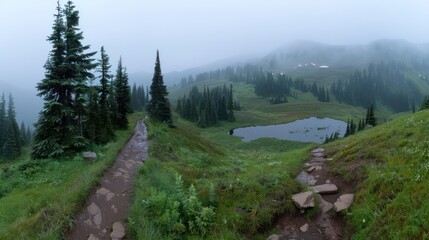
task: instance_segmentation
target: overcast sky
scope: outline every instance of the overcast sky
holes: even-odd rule
[[[84,44],[90,44],[95,51],[103,45],[110,56],[112,65],[116,66],[118,58],[122,55],[124,64],[130,73],[141,71],[153,71],[156,49],[160,50],[163,72],[181,70],[209,63],[223,58],[252,53],[260,54],[268,52],[286,43],[300,39],[311,40],[333,44],[367,43],[380,38],[404,39],[416,43],[429,43],[429,0],[293,0],[102,0],[74,0],[75,5],[80,12],[80,26],[84,33]],[[0,0],[0,81],[9,81],[27,88],[34,88],[35,84],[43,78],[43,65],[52,46],[45,40],[52,30],[56,4],[56,0]],[[67,1],[61,0],[61,6]]]

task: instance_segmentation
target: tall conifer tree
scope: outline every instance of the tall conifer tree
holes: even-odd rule
[[[150,117],[154,120],[162,122],[166,122],[172,125],[172,119],[170,105],[169,101],[167,97],[168,93],[164,84],[163,79],[160,62],[159,55],[159,51],[157,51],[154,73],[153,79],[150,88],[150,92],[151,98],[147,107],[148,112]]]
[[[85,95],[87,91],[87,81],[93,78],[91,70],[96,66],[91,58],[96,52],[85,53],[90,47],[81,45],[83,38],[82,32],[78,29],[79,21],[79,13],[75,8],[72,1],[68,1],[63,11],[58,2],[53,28],[53,32],[48,38],[52,45],[48,60],[45,65],[45,77],[37,86],[39,96],[43,97],[45,103],[36,126],[36,133],[34,138],[34,142],[31,154],[32,158],[38,159],[42,158],[55,157],[72,152],[79,151],[86,146],[86,142],[83,136],[83,116],[85,113]]]

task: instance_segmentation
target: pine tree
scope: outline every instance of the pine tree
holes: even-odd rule
[[[5,135],[2,133],[5,133],[6,129],[6,121],[7,123],[6,114],[6,102],[5,97],[3,92],[1,99],[0,100],[0,147],[2,147],[4,145],[5,141]]]
[[[230,90],[228,102],[228,121],[230,122],[234,122],[235,120],[235,118],[233,110],[233,88],[231,83],[230,88]]]
[[[372,103],[368,109],[368,113],[367,124],[371,125],[372,126],[376,126],[377,124],[377,123],[374,113],[374,105],[373,107]]]
[[[76,11],[72,1],[68,1],[63,11],[58,2],[53,28],[53,32],[48,38],[52,45],[48,60],[45,65],[45,77],[37,86],[39,96],[43,97],[45,103],[36,126],[36,133],[31,154],[32,158],[38,159],[42,158],[55,157],[72,152],[80,151],[85,147],[87,142],[83,137],[83,121],[85,113],[85,95],[87,92],[87,85],[86,81],[93,78],[91,71],[96,66],[91,58],[96,52],[84,53],[90,46],[82,46],[83,35],[78,28],[79,22],[79,12]]]
[[[131,114],[131,98],[130,93],[131,95],[130,87],[128,81],[128,75],[125,68],[122,65],[122,59],[120,59],[118,65],[115,82],[115,98],[117,110],[115,124],[118,129],[124,129],[128,128],[128,119],[127,117],[130,112]]]
[[[2,151],[3,155],[10,160],[16,159],[16,158],[20,156],[21,152],[21,138],[20,131],[18,125],[16,121],[16,117],[14,103],[12,95],[10,93],[9,98],[6,126],[4,134],[5,134],[5,140]]]
[[[172,126],[172,118],[169,100],[167,97],[168,93],[164,84],[163,79],[160,63],[159,55],[159,51],[157,51],[154,73],[153,79],[150,88],[150,92],[151,98],[147,107],[147,112],[148,110],[149,115],[153,120],[161,122],[166,122]]]
[[[106,143],[114,137],[113,129],[113,125],[111,121],[111,111],[109,107],[109,97],[113,95],[109,87],[109,80],[111,77],[109,70],[111,66],[109,62],[109,57],[106,53],[103,46],[101,49],[101,58],[99,61],[99,67],[98,71],[100,74],[100,87],[98,92],[99,96],[98,102],[99,108],[99,117],[97,127],[97,143]]]

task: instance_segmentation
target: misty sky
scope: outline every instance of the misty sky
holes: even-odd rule
[[[75,0],[74,2],[80,12],[80,26],[84,33],[84,44],[90,44],[95,51],[103,45],[110,56],[112,65],[116,67],[118,57],[122,55],[124,64],[130,73],[141,71],[153,72],[156,48],[160,50],[163,72],[186,69],[229,57],[246,54],[263,54],[291,41],[302,39],[334,44],[366,43],[381,38],[403,39],[417,43],[429,43],[429,1],[423,0],[356,0],[350,1],[336,0],[187,0]],[[52,46],[45,39],[51,32],[57,0],[0,0],[0,81],[7,81],[26,88],[34,88],[35,84],[43,78],[43,65]],[[67,1],[61,0],[61,6]]]

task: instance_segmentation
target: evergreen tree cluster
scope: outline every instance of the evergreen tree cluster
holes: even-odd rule
[[[13,160],[20,156],[22,147],[29,144],[31,141],[31,132],[29,126],[26,128],[23,122],[20,129],[16,121],[16,116],[13,98],[11,94],[9,95],[8,104],[6,101],[4,94],[3,94],[0,100],[0,160]]]
[[[147,89],[145,92],[143,85],[138,85],[137,87],[136,83],[134,83],[132,88],[131,95],[131,104],[132,110],[136,112],[143,111],[145,110],[146,103],[150,102],[149,101],[149,92]]]
[[[212,126],[216,124],[220,121],[227,121],[234,122],[235,120],[234,111],[233,113],[234,107],[232,85],[228,88],[224,85],[210,89],[205,87],[201,93],[196,86],[192,87],[188,95],[178,99],[176,110],[180,116],[189,121],[197,123],[198,126],[203,128]]]
[[[347,80],[338,80],[331,85],[331,91],[339,102],[344,102],[351,105],[355,105],[365,107],[377,101],[389,107],[395,112],[409,111],[412,103],[421,101],[422,96],[416,85],[410,80],[405,77],[405,72],[408,68],[404,63],[394,62],[384,63],[386,62],[381,62],[377,64],[370,63],[366,70],[356,70]]]
[[[45,78],[37,85],[38,93],[45,101],[44,106],[37,123],[31,155],[35,159],[55,157],[83,150],[91,143],[106,143],[114,137],[113,128],[126,128],[128,123],[126,113],[130,113],[130,90],[126,69],[122,67],[122,60],[119,61],[117,73],[115,79],[109,72],[110,67],[109,58],[102,46],[101,51],[101,58],[97,64],[93,58],[96,52],[87,52],[90,47],[89,45],[82,45],[83,35],[79,28],[79,14],[72,1],[68,1],[62,9],[58,1],[52,33],[48,38],[52,45],[52,49],[45,65]],[[94,69],[100,74],[100,83],[95,83]]]
[[[352,135],[359,131],[363,131],[367,125],[374,126],[378,125],[377,124],[377,121],[374,114],[374,106],[371,104],[367,109],[366,117],[363,119],[359,120],[358,124],[356,125],[353,120],[354,119],[348,119],[347,124],[346,132],[344,136],[345,137]]]

